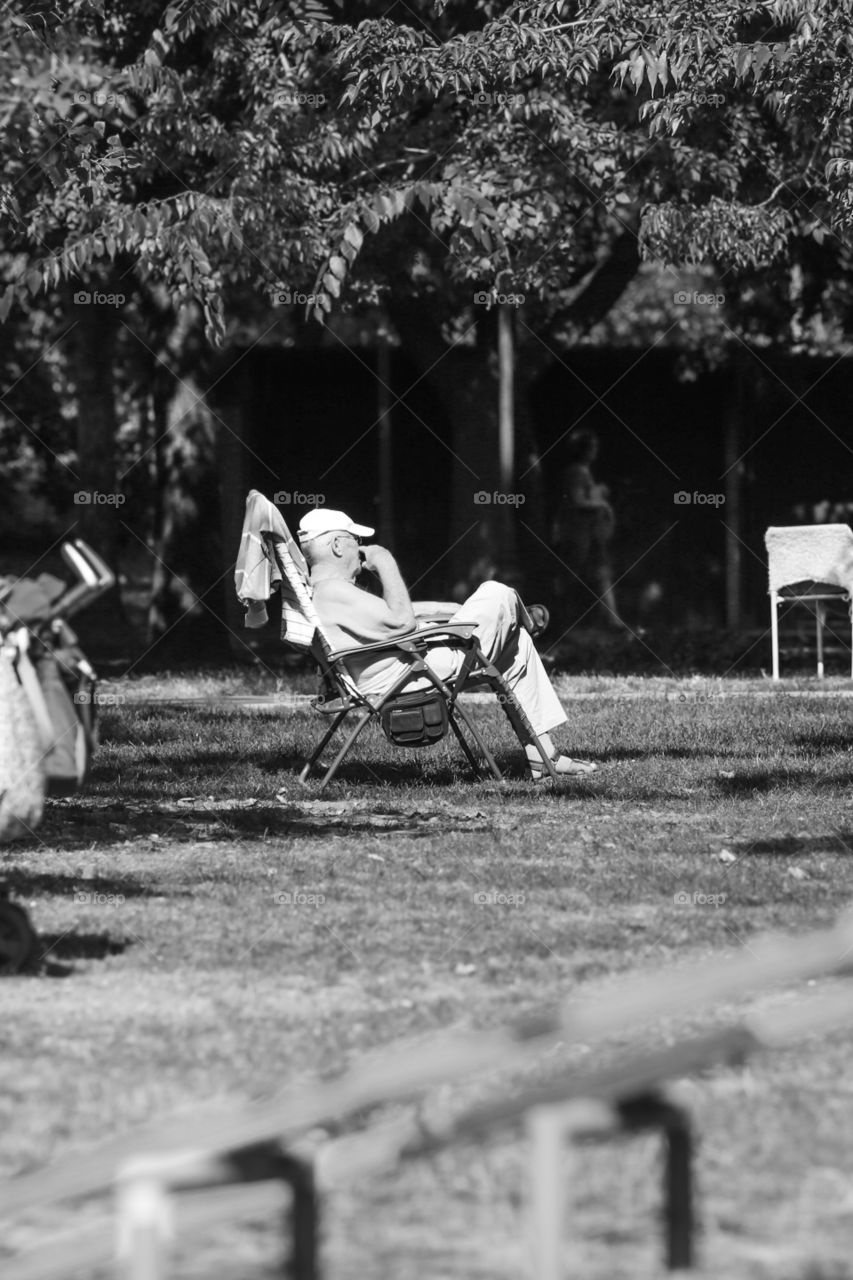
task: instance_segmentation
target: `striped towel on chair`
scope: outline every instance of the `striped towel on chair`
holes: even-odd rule
[[[320,625],[313,603],[306,562],[277,508],[257,490],[251,490],[248,496],[240,546],[235,571],[235,585],[238,598],[249,610],[246,625],[261,625],[267,621],[266,602],[274,590],[280,589],[282,604],[282,639],[296,648],[309,652]],[[269,549],[268,540],[275,542],[275,555]]]

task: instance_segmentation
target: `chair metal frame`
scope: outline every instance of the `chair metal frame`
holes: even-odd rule
[[[470,715],[458,699],[463,691],[486,687],[495,694],[521,744],[537,746],[545,773],[555,781],[559,777],[552,761],[502,673],[484,655],[475,637],[476,622],[423,626],[390,640],[333,651],[320,625],[316,625],[310,655],[317,664],[325,685],[337,695],[334,699],[316,699],[313,706],[322,713],[334,718],[300,773],[300,782],[307,783],[327,746],[352,713],[359,716],[323,776],[318,790],[324,790],[368,724],[394,703],[398,695],[411,690],[412,682],[425,680],[444,697],[448,715],[448,724],[478,779],[483,775],[479,763],[461,728],[463,724],[494,780],[503,782],[503,775]],[[368,653],[396,656],[406,663],[406,669],[385,694],[378,696],[362,693],[347,666],[348,659]],[[450,682],[442,681],[427,665],[429,648],[439,645],[466,651],[459,674]],[[264,535],[264,542],[284,578],[288,569],[277,554],[278,539],[272,535]]]
[[[777,682],[780,678],[779,609],[786,604],[807,604],[815,600],[816,662],[816,674],[819,679],[825,678],[823,634],[826,617],[825,601],[833,601],[851,605],[851,596],[844,588],[829,584],[805,582],[801,584],[793,584],[770,591],[772,670],[772,679]],[[853,679],[853,610],[851,610],[851,679]]]

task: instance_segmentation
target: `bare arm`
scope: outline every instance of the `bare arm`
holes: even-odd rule
[[[394,629],[411,630],[416,626],[416,618],[408,590],[392,554],[386,549],[377,545],[371,545],[363,548],[362,556],[364,567],[378,575],[382,589],[382,596],[388,611],[388,622]]]

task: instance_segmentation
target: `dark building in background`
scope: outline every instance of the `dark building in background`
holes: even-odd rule
[[[726,526],[740,548],[741,614],[743,625],[764,625],[767,614],[764,532],[768,525],[798,523],[795,508],[852,499],[853,435],[847,421],[848,361],[748,357],[739,390],[730,368],[680,381],[675,351],[585,348],[566,354],[535,383],[525,415],[530,435],[518,452],[519,489],[527,498],[516,510],[522,572],[535,591],[548,581],[556,566],[543,532],[558,501],[567,438],[573,423],[593,428],[601,440],[596,476],[609,486],[617,520],[613,554],[620,606],[627,619],[666,625],[723,627],[726,617]],[[225,419],[242,443],[223,441],[223,479],[231,496],[229,537],[238,531],[246,489],[290,495],[281,510],[294,526],[315,496],[381,528],[376,351],[266,349],[249,352],[219,389]],[[421,596],[444,597],[453,589],[453,574],[448,558],[452,467],[457,466],[448,421],[399,348],[389,352],[393,544],[407,577]],[[739,513],[726,502],[726,435],[735,440],[743,491]],[[541,460],[531,468],[531,451]]]

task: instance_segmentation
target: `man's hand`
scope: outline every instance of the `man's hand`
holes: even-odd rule
[[[382,571],[388,567],[397,565],[390,551],[376,543],[360,548],[363,567],[381,575]]]

